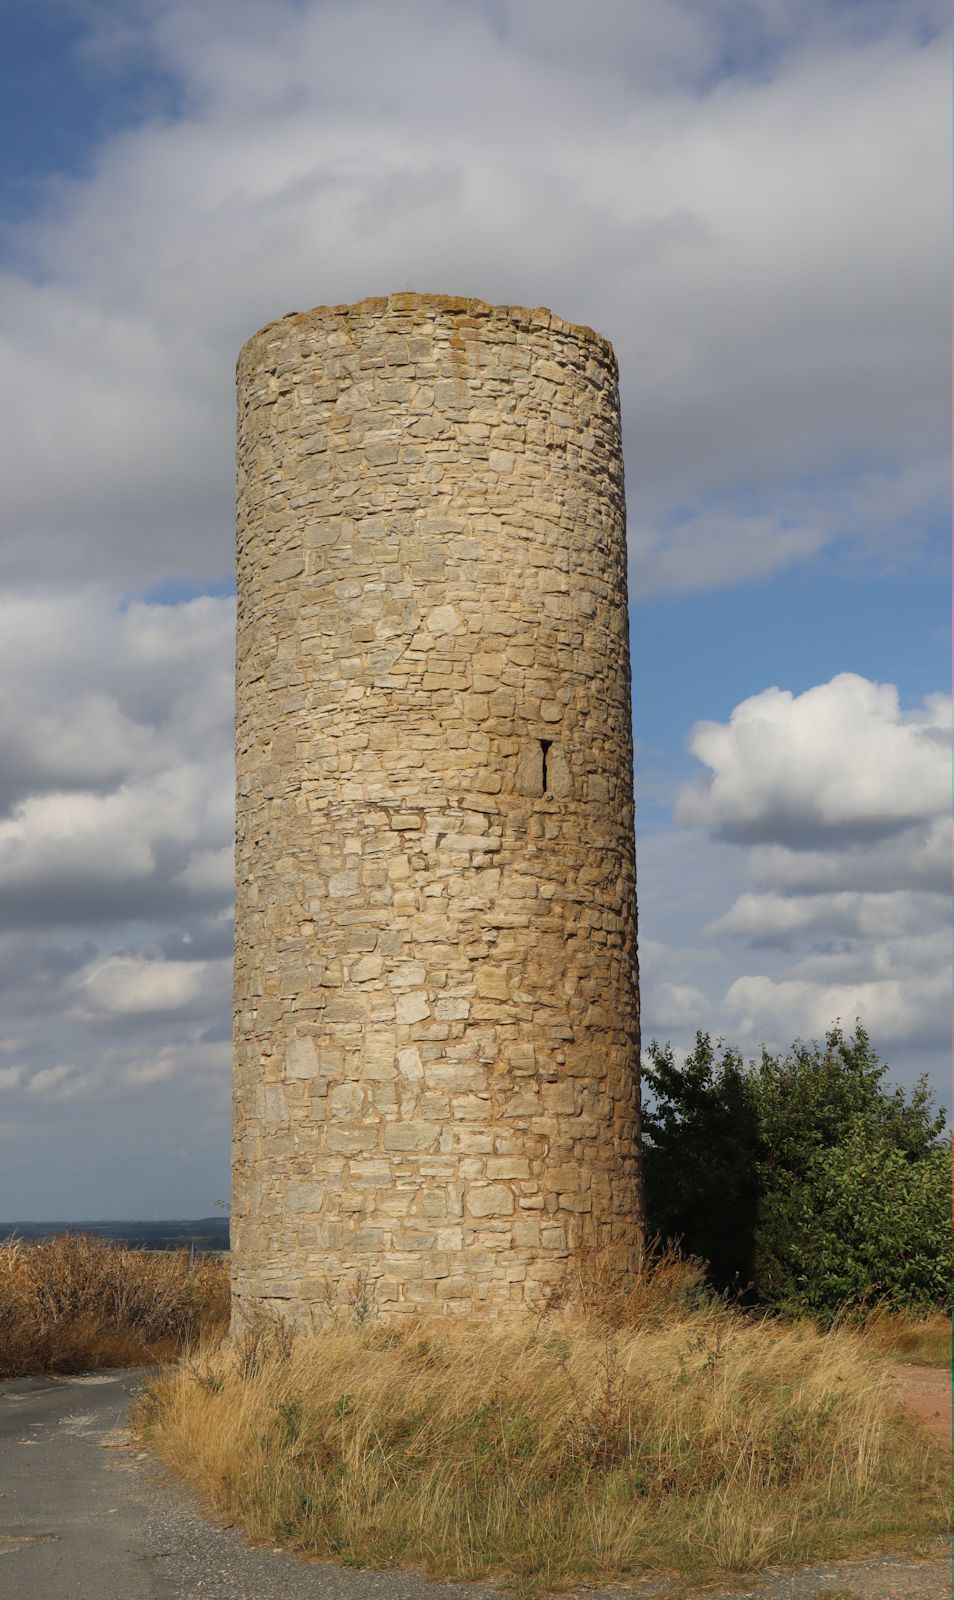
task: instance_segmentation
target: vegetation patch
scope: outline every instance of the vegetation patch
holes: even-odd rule
[[[93,1367],[118,1367],[171,1358],[200,1337],[224,1332],[229,1316],[228,1272],[221,1261],[185,1251],[142,1251],[102,1239],[72,1234],[37,1242],[7,1241],[0,1244],[0,1379],[35,1372],[73,1372]]]
[[[667,1256],[623,1289],[556,1306],[533,1328],[418,1322],[400,1327],[332,1320],[317,1334],[297,1338],[264,1321],[240,1341],[208,1349],[158,1378],[140,1402],[136,1424],[170,1467],[195,1487],[213,1511],[239,1524],[252,1539],[361,1567],[411,1566],[441,1576],[498,1578],[525,1592],[672,1571],[698,1581],[764,1565],[925,1545],[945,1526],[946,1456],[897,1406],[890,1370],[857,1331],[753,1318],[707,1297],[699,1268]]]
[[[943,1312],[920,1314],[908,1312],[894,1312],[888,1309],[877,1309],[857,1316],[846,1315],[846,1325],[857,1327],[872,1351],[898,1362],[921,1366],[931,1366],[950,1370],[952,1365],[952,1326],[950,1317]]]
[[[737,1051],[699,1032],[693,1049],[680,1065],[670,1047],[651,1042],[644,1073],[650,1101],[645,1115],[647,1200],[651,1230],[707,1260],[714,1284],[762,1305],[824,1321],[840,1318],[850,1306],[930,1318],[949,1306],[954,1262],[950,1207],[951,1153],[943,1111],[937,1111],[924,1078],[909,1091],[886,1082],[887,1071],[860,1024],[850,1037],[836,1023],[821,1044],[797,1041],[785,1056],[763,1051],[759,1060],[746,1063]]]

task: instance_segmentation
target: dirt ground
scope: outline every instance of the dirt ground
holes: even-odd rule
[[[898,1364],[895,1369],[899,1393],[906,1407],[923,1421],[935,1435],[950,1446],[952,1439],[952,1381],[950,1372],[943,1368]]]

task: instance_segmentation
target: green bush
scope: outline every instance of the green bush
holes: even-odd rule
[[[952,1272],[949,1147],[940,1141],[944,1122],[923,1079],[910,1092],[885,1085],[886,1070],[859,1024],[851,1037],[835,1025],[822,1045],[797,1042],[784,1057],[763,1050],[760,1061],[745,1064],[739,1053],[700,1032],[685,1064],[678,1066],[671,1047],[651,1043],[646,1075],[651,1098],[645,1117],[647,1202],[651,1230],[706,1258],[717,1287],[741,1292],[763,1304],[826,1316],[859,1303],[918,1309],[947,1302]]]
[[[878,1302],[893,1309],[928,1310],[946,1301],[951,1284],[950,1154],[941,1144],[914,1160],[869,1127],[859,1122],[839,1146],[825,1150],[815,1160],[808,1182],[798,1190],[804,1206],[786,1249],[780,1244],[772,1260],[774,1297],[787,1306],[821,1314],[839,1306]]]

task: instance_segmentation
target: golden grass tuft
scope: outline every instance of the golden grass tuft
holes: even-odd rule
[[[126,1366],[175,1356],[196,1339],[227,1326],[229,1301],[226,1266],[213,1258],[199,1256],[191,1261],[187,1250],[148,1252],[89,1236],[69,1234],[35,1242],[10,1241],[0,1244],[0,1378],[45,1371],[72,1372],[96,1366]]]
[[[952,1364],[952,1326],[950,1317],[941,1311],[932,1314],[885,1310],[873,1310],[857,1320],[855,1324],[869,1346],[883,1356],[901,1362],[950,1369]]]
[[[591,1274],[533,1327],[422,1321],[399,1326],[331,1319],[318,1334],[298,1337],[265,1322],[237,1341],[207,1348],[152,1384],[140,1404],[137,1424],[168,1465],[197,1489],[213,1511],[239,1524],[253,1540],[284,1543],[308,1556],[368,1567],[408,1566],[459,1578],[497,1577],[528,1593],[580,1582],[606,1582],[666,1569],[693,1578],[864,1550],[906,1547],[931,1539],[945,1525],[945,1454],[900,1413],[886,1366],[855,1332],[755,1320],[705,1298],[698,1269],[669,1255],[647,1266],[627,1293],[613,1285],[594,1303]]]

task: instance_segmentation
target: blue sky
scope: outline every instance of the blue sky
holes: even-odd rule
[[[5,488],[0,570],[0,1217],[208,1213],[228,1190],[233,370],[236,349],[256,326],[293,308],[412,287],[550,307],[611,337],[620,360],[630,535],[644,1033],[687,1047],[698,1025],[755,1051],[860,1015],[901,1080],[927,1070],[946,1099],[949,996],[948,408],[946,351],[948,21],[935,0],[645,0],[486,0],[7,0],[0,57],[0,330],[6,367],[0,422]]]
[[[842,672],[897,684],[906,704],[917,703],[943,683],[949,671],[950,638],[946,536],[939,531],[930,559],[903,570],[837,570],[822,556],[771,580],[734,586],[715,595],[710,591],[657,597],[631,608],[634,673],[634,723],[641,748],[638,765],[678,783],[691,776],[696,765],[685,746],[685,732],[697,720],[725,721],[734,707],[752,691],[753,684],[780,685],[799,693]],[[650,802],[646,796],[640,806],[641,832],[671,827],[671,804]]]
[[[0,57],[0,122],[4,135],[0,152],[0,205],[5,221],[28,215],[51,178],[78,177],[89,171],[101,142],[121,128],[154,115],[173,114],[175,106],[175,81],[151,67],[146,56],[124,71],[116,62],[90,51],[89,17],[95,10],[66,0],[6,0],[3,16],[3,51]]]

